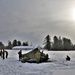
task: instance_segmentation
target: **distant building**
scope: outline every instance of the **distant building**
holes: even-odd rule
[[[36,47],[32,46],[16,46],[11,49],[13,50],[32,50]]]

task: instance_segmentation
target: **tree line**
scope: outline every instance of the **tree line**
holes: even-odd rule
[[[70,39],[64,37],[58,36],[60,37],[54,36],[53,38],[53,42],[51,42],[51,38],[48,34],[45,38],[44,43],[44,49],[51,50],[75,50],[75,44],[72,43]]]
[[[5,45],[1,42],[0,43],[0,49],[4,48],[7,49],[12,49],[12,47],[19,46],[29,46],[28,42],[22,42],[15,39],[15,40],[12,41],[14,42],[8,41],[8,45],[7,46],[3,46]]]
[[[53,37],[53,41],[51,40],[51,36],[49,35],[47,35],[44,40],[44,44],[43,42],[44,46],[43,48],[49,50],[58,50],[56,51],[61,50],[61,51],[64,50],[75,50],[75,44],[72,43],[71,40],[65,37],[58,36],[60,37],[55,36]],[[13,42],[9,41],[8,40],[8,44],[9,45],[5,46],[4,45],[1,41],[0,44],[0,49],[3,48],[8,49],[12,49],[12,47],[17,46],[29,46],[28,42],[22,42],[18,40],[14,39],[16,40],[11,41]]]

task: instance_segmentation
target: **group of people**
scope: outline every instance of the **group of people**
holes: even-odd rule
[[[8,52],[3,49],[1,49],[0,54],[0,55],[4,60],[6,58],[7,60],[8,56]]]

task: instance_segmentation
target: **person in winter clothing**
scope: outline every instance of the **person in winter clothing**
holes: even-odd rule
[[[0,55],[1,57],[2,55],[2,50],[1,48]]]
[[[5,58],[5,53],[4,48],[2,53],[3,55],[3,61]]]
[[[6,58],[8,58],[8,53],[9,52],[5,51],[6,55]]]
[[[19,56],[19,61],[21,59],[22,55],[22,50],[21,50],[18,52]]]
[[[69,61],[70,61],[70,58],[67,54],[66,60]]]

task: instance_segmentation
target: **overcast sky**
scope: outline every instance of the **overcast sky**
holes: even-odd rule
[[[75,21],[72,16],[73,10],[75,10],[75,0],[0,0],[0,41],[2,41],[4,43],[8,42],[9,39],[11,41],[15,39],[22,41],[28,41],[34,45],[38,45],[43,44],[44,39],[48,34],[53,37],[54,36],[56,35],[57,36],[67,37],[71,39],[73,43],[74,41],[75,43]]]

